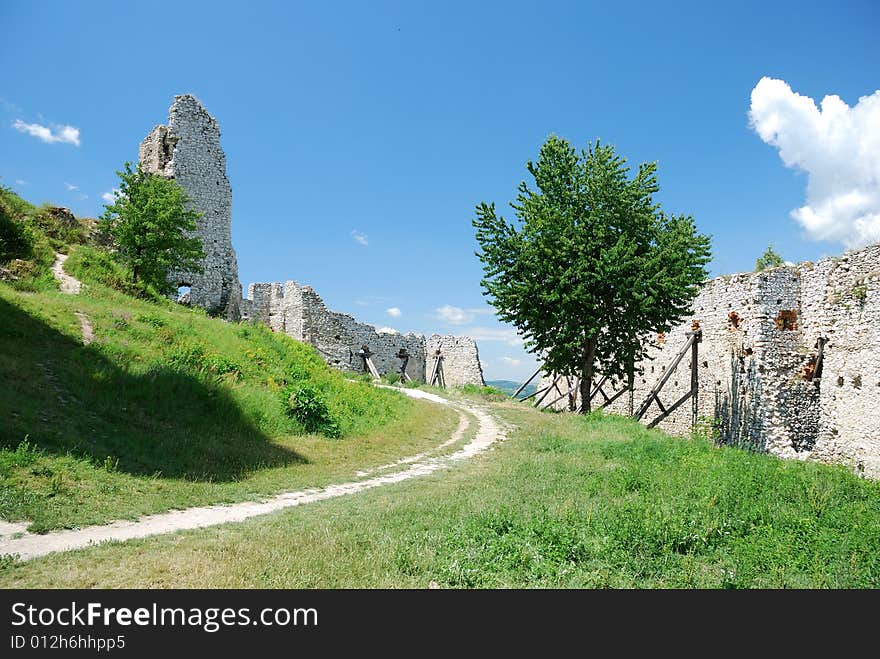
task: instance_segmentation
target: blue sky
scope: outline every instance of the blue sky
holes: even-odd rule
[[[233,196],[233,233],[242,283],[294,279],[314,286],[331,308],[401,331],[470,333],[477,336],[487,377],[519,379],[534,367],[511,333],[494,319],[481,295],[471,219],[480,200],[506,205],[546,136],[554,132],[581,146],[598,136],[634,163],[658,160],[663,209],[692,214],[703,231],[713,235],[712,275],[749,269],[769,242],[792,262],[843,251],[842,232],[808,232],[790,213],[808,203],[807,181],[820,174],[789,145],[790,168],[779,157],[787,135],[763,138],[749,125],[750,94],[764,75],[784,81],[797,93],[817,100],[834,93],[851,107],[880,88],[880,2],[505,3],[219,3],[19,2],[0,2],[0,180],[33,201],[67,205],[80,215],[96,216],[122,162],[137,159],[137,145],[155,124],[164,123],[174,94],[195,93],[221,124]],[[780,87],[769,91],[765,106],[774,109],[797,108],[797,99]],[[791,141],[803,135],[794,116]]]

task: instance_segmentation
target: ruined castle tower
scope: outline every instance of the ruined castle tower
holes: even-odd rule
[[[178,95],[170,108],[168,126],[157,125],[139,146],[139,161],[144,171],[175,179],[187,193],[195,210],[203,215],[197,222],[196,234],[202,239],[206,256],[203,265],[204,273],[175,272],[171,274],[172,283],[178,287],[190,287],[189,303],[217,312],[229,320],[239,319],[242,294],[238,276],[237,261],[231,238],[231,188],[226,175],[226,158],[221,146],[219,124],[192,95]]]

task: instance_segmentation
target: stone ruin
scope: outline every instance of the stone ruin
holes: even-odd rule
[[[174,272],[170,277],[174,287],[189,287],[189,291],[181,294],[178,300],[216,312],[227,320],[250,319],[268,324],[272,329],[313,345],[329,364],[341,369],[361,371],[366,362],[360,353],[366,346],[379,373],[405,372],[412,379],[423,383],[434,366],[438,349],[442,359],[442,373],[445,385],[484,384],[476,343],[472,338],[433,335],[427,339],[421,335],[380,333],[373,326],[357,322],[352,316],[327,310],[319,296],[309,287],[302,287],[295,282],[250,284],[247,299],[243,299],[231,231],[231,189],[226,173],[225,154],[220,144],[219,124],[192,95],[178,95],[170,108],[168,126],[157,125],[139,146],[139,162],[144,171],[177,180],[191,200],[193,208],[201,214],[195,233],[203,242],[206,254],[203,273]]]
[[[248,294],[242,303],[242,318],[267,324],[272,329],[314,346],[330,365],[340,369],[359,372],[368,370],[362,353],[365,347],[379,374],[396,372],[418,382],[426,382],[432,373],[439,354],[442,358],[443,384],[452,387],[473,384],[482,386],[484,382],[476,342],[470,337],[443,336],[435,334],[427,338],[422,335],[410,333],[404,334],[377,331],[374,326],[356,321],[351,315],[328,310],[320,297],[311,287],[290,280],[285,283],[253,283],[248,288]]]
[[[643,402],[683,346],[692,327],[703,331],[698,346],[697,418],[716,424],[724,443],[749,446],[782,457],[843,464],[868,477],[880,479],[880,244],[835,257],[760,272],[718,277],[707,282],[693,302],[689,318],[668,333],[654,338],[647,359],[637,365],[633,396],[622,395],[607,408],[611,411],[626,414]],[[667,408],[691,389],[691,361],[688,353],[659,394]],[[687,402],[658,424],[660,428],[682,436],[690,432],[693,418],[692,401]],[[658,416],[659,409],[654,401],[642,421]],[[567,398],[555,404],[564,407]],[[551,383],[546,377],[540,386]],[[593,404],[602,404],[601,396]]]
[[[170,108],[168,126],[157,125],[140,145],[139,160],[143,171],[175,179],[190,197],[193,208],[203,215],[197,222],[195,234],[202,239],[206,255],[203,265],[204,273],[175,272],[170,276],[174,287],[189,287],[188,302],[216,313],[229,320],[240,318],[241,286],[239,281],[236,255],[232,244],[231,223],[231,188],[226,173],[225,154],[220,144],[219,124],[192,95],[178,95]]]

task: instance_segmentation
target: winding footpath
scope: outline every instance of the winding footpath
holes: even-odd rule
[[[474,404],[453,402],[435,394],[415,389],[398,389],[404,395],[452,407],[459,415],[459,425],[449,438],[430,451],[401,459],[393,463],[357,473],[353,480],[323,487],[282,493],[263,500],[224,505],[196,507],[149,515],[133,521],[118,521],[107,524],[40,534],[26,532],[26,524],[0,521],[0,555],[17,555],[20,560],[27,560],[52,553],[74,550],[106,542],[122,541],[236,522],[305,504],[349,495],[431,474],[477,455],[504,438],[505,434],[497,420],[482,407]],[[74,294],[79,292],[81,283],[61,270],[64,259],[60,254],[53,269],[62,285],[62,291]],[[471,417],[478,423],[475,437],[450,455],[430,456],[461,441],[469,427]],[[388,472],[368,478],[376,472]]]
[[[478,425],[475,437],[452,454],[441,457],[431,457],[424,453],[376,470],[402,465],[407,467],[379,476],[358,479],[323,487],[283,493],[264,500],[224,505],[197,507],[145,516],[135,521],[118,521],[108,524],[41,534],[21,532],[22,525],[6,524],[0,527],[0,555],[7,554],[17,555],[22,561],[52,553],[74,550],[109,541],[121,541],[235,522],[301,505],[353,494],[431,474],[479,454],[504,437],[504,432],[495,418],[484,409],[476,405],[455,403],[434,394],[415,389],[399,389],[405,395],[453,407],[460,416],[461,421],[452,438],[439,445],[437,451],[463,435],[469,424],[468,415],[475,417]]]

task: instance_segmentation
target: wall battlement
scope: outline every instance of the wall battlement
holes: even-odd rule
[[[752,446],[782,457],[844,464],[867,476],[880,479],[880,244],[835,257],[760,272],[718,277],[707,282],[693,302],[689,318],[662,337],[654,337],[647,359],[637,365],[633,399],[638,407],[685,342],[694,322],[703,330],[698,350],[698,415],[717,424],[725,442]],[[664,388],[660,398],[667,404],[676,401],[690,389],[690,360],[687,356]],[[688,402],[658,425],[678,435],[690,432],[692,412]],[[621,396],[608,409],[624,414],[629,412],[627,396]],[[653,403],[644,421],[656,416],[659,409]],[[822,343],[821,371],[816,370]]]

